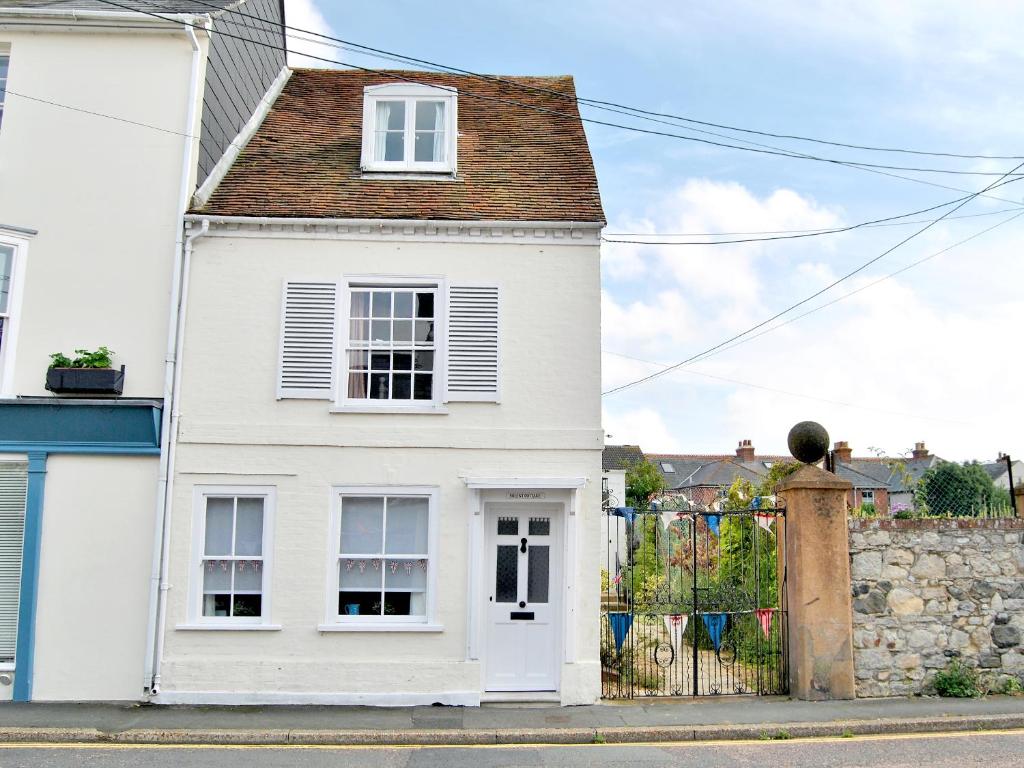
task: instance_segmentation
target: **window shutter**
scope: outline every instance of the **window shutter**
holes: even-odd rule
[[[446,402],[457,401],[473,401],[498,402],[500,398],[499,373],[499,291],[497,286],[465,286],[451,285],[448,290],[448,358]]]
[[[337,295],[337,285],[333,282],[286,282],[284,286],[278,391],[278,399],[291,398],[332,399],[335,322]]]
[[[0,662],[13,660],[15,653],[18,617],[27,486],[27,464],[18,462],[0,462]]]

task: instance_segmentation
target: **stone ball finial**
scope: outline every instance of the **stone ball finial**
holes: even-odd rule
[[[827,452],[830,438],[824,427],[816,422],[810,421],[803,421],[793,426],[788,435],[787,442],[791,454],[798,460],[807,464],[813,464],[824,458]]]

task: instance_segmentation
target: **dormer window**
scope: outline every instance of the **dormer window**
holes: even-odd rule
[[[452,88],[405,84],[378,85],[364,88],[364,111],[362,161],[362,170],[377,172],[454,173],[456,168],[456,90]]]

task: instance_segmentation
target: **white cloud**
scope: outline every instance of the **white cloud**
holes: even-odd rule
[[[649,407],[617,413],[604,411],[602,416],[606,439],[609,444],[625,444],[645,446],[657,446],[659,451],[670,452],[682,450],[682,446],[673,435],[657,411]]]
[[[287,26],[293,28],[287,32],[287,44],[289,49],[288,62],[291,67],[307,67],[330,68],[332,64],[302,54],[308,54],[327,59],[338,59],[340,51],[336,46],[315,35],[337,36],[317,6],[316,0],[285,0],[285,17]],[[307,32],[298,32],[294,30],[304,30]]]

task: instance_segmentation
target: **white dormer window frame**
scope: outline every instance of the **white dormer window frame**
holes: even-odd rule
[[[362,156],[361,167],[365,172],[437,173],[455,174],[457,166],[457,89],[446,87],[401,83],[364,87]],[[425,159],[427,151],[431,157]],[[397,157],[399,148],[402,156]]]

